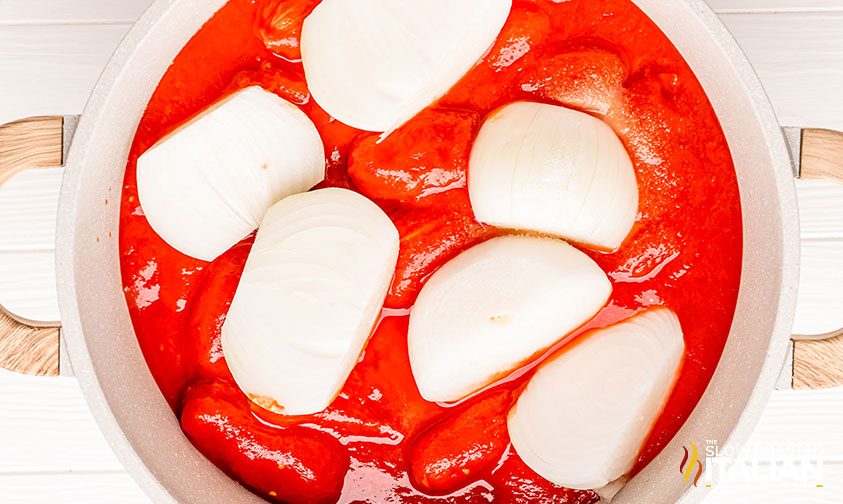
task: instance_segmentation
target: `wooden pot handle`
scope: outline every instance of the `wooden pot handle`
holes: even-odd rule
[[[836,331],[820,335],[794,335],[793,362],[793,380],[792,384],[794,389],[816,389],[843,386],[843,328]],[[843,132],[820,129],[806,129],[802,131],[801,146],[801,160],[800,179],[827,179],[843,184]]]
[[[21,171],[42,168],[53,168],[62,166],[65,118],[61,116],[28,118],[0,126],[0,188]],[[55,376],[59,375],[60,345],[60,327],[40,327],[35,324],[17,318],[0,306],[0,368],[29,375],[48,376]]]

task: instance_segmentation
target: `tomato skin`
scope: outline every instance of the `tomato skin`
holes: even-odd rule
[[[444,105],[469,108],[486,113],[512,100],[512,96],[517,94],[520,88],[518,81],[522,73],[540,60],[539,48],[546,43],[552,32],[551,20],[545,10],[530,2],[520,2],[516,0],[509,16],[493,46],[483,59],[456,84],[442,100]],[[491,94],[490,89],[497,89]]]
[[[221,330],[235,293],[254,239],[253,234],[239,243],[214,260],[206,269],[191,300],[190,309],[185,330],[187,340],[192,347],[194,358],[195,374],[201,379],[224,378],[233,380],[222,353]]]
[[[491,480],[495,488],[496,498],[502,502],[518,504],[531,504],[537,502],[549,504],[590,504],[600,501],[599,497],[594,491],[569,489],[553,484],[531,470],[511,447],[502,464],[494,471]]]
[[[478,114],[461,110],[440,108],[424,110],[409,122],[382,140],[379,134],[363,134],[355,141],[349,156],[348,173],[355,185],[363,194],[372,199],[393,201],[409,205],[423,207],[432,205],[465,208],[469,205],[465,188],[468,163],[473,140],[479,127],[480,118]]]
[[[501,458],[509,442],[506,419],[506,414],[513,401],[511,391],[504,390],[491,392],[454,412],[449,412],[447,417],[419,435],[414,441],[410,454],[410,473],[413,483],[427,492],[446,493],[465,486],[479,477]]]
[[[527,83],[524,87],[541,99],[552,101],[569,108],[604,115],[617,104],[623,84],[628,74],[627,68],[617,54],[601,48],[590,47],[574,50],[570,50],[546,59],[542,61],[528,72]]]
[[[194,445],[215,464],[253,489],[261,496],[279,502],[314,503],[336,502],[340,495],[345,475],[349,467],[349,456],[338,441],[329,435],[309,428],[299,427],[280,428],[267,426],[259,421],[251,414],[249,401],[231,382],[218,380],[192,386],[187,390],[181,420],[183,430]]]
[[[300,48],[302,27],[305,19],[313,10],[321,0],[272,0],[265,3],[263,8],[258,11],[255,26],[256,35],[262,40],[267,48],[277,55],[289,61],[296,61],[301,59],[301,52]]]
[[[385,301],[385,307],[400,309],[411,307],[427,278],[440,267],[464,250],[494,235],[494,229],[477,222],[472,215],[466,212],[441,212],[434,214],[429,211],[422,212],[409,210],[399,213],[392,218],[400,234],[400,248],[396,271]]]
[[[301,107],[311,102],[311,96],[306,84],[304,75],[301,69],[292,65],[283,65],[275,64],[269,61],[263,61],[258,70],[250,70],[241,72],[234,77],[230,92],[253,86],[258,86],[277,95],[287,101]]]

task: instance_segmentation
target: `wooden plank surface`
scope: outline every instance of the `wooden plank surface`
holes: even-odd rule
[[[0,503],[78,503],[147,502],[124,472],[100,435],[74,379],[27,378],[0,373]],[[107,58],[149,0],[0,0],[0,123],[24,116],[79,113]],[[757,68],[783,123],[843,129],[843,0],[710,0]],[[843,469],[843,390],[812,392],[776,392],[751,440],[761,447],[791,441],[822,446],[828,455],[827,490],[806,489],[794,484],[765,485],[731,484],[715,489],[707,503],[819,503],[843,502]],[[803,247],[804,262],[797,330],[804,332],[825,332],[843,324],[843,189],[820,182],[798,184],[805,240]]]
[[[42,24],[94,24],[98,25],[107,24],[131,24],[145,11],[149,4],[150,0],[1,0],[0,5],[0,25]]]
[[[121,471],[113,473],[88,473],[82,472],[31,474],[16,474],[0,475],[0,502],[7,504],[42,504],[63,503],[86,504],[148,504],[149,500],[139,491],[129,475]]]
[[[826,12],[843,11],[843,3],[839,0],[708,0],[708,4],[719,13],[750,13],[775,12]]]
[[[843,100],[831,98],[840,95],[843,90],[843,37],[840,30],[843,25],[843,11],[837,12],[793,12],[744,14],[722,14],[721,18],[739,42],[759,74],[772,101],[782,125],[843,129]]]
[[[828,241],[843,236],[843,206],[834,203],[843,201],[843,186],[826,180],[805,180],[798,183],[797,187],[800,203],[800,208],[801,235],[803,240],[812,241]]]
[[[36,115],[68,115],[81,113],[86,100],[111,54],[130,27],[126,24],[24,24],[20,25],[0,25],[0,109],[0,124],[24,117]],[[0,11],[3,11],[4,0],[0,0]]]
[[[75,379],[71,378],[37,378],[18,375],[0,370],[0,395],[3,407],[0,411],[0,475],[23,474],[63,474],[81,471],[89,473],[122,471],[122,467],[99,432]]]

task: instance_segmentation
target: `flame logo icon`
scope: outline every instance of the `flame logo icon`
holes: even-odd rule
[[[684,446],[684,456],[680,465],[680,472],[683,476],[686,483],[691,485],[692,477],[693,475],[693,485],[696,487],[703,471],[702,463],[700,460],[698,447],[694,442],[690,442],[691,450]],[[694,476],[695,471],[696,475]]]

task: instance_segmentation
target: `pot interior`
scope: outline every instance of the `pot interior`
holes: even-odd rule
[[[123,296],[118,256],[119,206],[102,203],[120,193],[128,152],[139,120],[160,78],[181,48],[226,0],[158,0],[125,39],[97,85],[81,121],[71,149],[61,195],[57,252],[60,301],[64,330],[73,366],[96,418],[123,463],[156,502],[263,502],[218,470],[190,445],[154,382],[138,346]],[[656,459],[617,495],[616,502],[668,503],[678,500],[688,489],[678,469],[684,445],[715,440],[720,444],[741,442],[749,434],[772,389],[784,359],[795,303],[795,289],[798,266],[798,223],[790,162],[781,131],[756,75],[730,35],[702,0],[683,2],[635,0],[677,46],[696,73],[720,119],[731,149],[740,187],[744,230],[744,251],[741,289],[730,335],[720,363],[703,398],[681,431]],[[686,494],[689,501],[704,497],[704,488]]]

